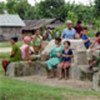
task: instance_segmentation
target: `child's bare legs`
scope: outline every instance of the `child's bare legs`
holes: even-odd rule
[[[69,74],[70,64],[69,62],[65,62],[64,65],[64,75],[65,79],[68,79],[69,78]]]
[[[59,79],[62,79],[64,75],[63,74],[63,69],[64,63],[63,62],[59,64],[58,67],[58,75]]]

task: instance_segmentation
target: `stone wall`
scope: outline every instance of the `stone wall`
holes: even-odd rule
[[[46,75],[45,64],[41,62],[13,62],[15,63],[10,63],[7,68],[7,76],[14,77],[23,76],[36,75]]]

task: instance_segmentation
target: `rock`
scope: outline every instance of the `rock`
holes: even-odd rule
[[[93,89],[97,91],[100,91],[100,71],[96,73],[93,75]]]
[[[88,69],[88,65],[77,65],[73,64],[70,69],[70,78],[80,80],[92,80],[93,72],[89,71]]]
[[[86,50],[82,50],[84,51],[74,51],[74,63],[77,65],[88,65],[87,54],[86,55]]]
[[[85,47],[82,40],[81,39],[79,40],[67,40],[71,42],[71,48],[74,50],[79,51],[83,51],[87,49]],[[51,48],[55,45],[55,41],[53,40],[51,40],[46,47],[42,52],[42,54],[46,54],[50,52]],[[64,43],[65,40],[66,42],[65,38],[63,41],[62,39],[62,43]]]
[[[30,62],[32,63],[28,62],[16,62],[14,63],[10,63],[7,68],[7,75],[10,76],[14,77],[19,76],[24,76],[35,75],[39,74],[37,75],[46,75],[45,64],[41,62]]]
[[[83,80],[87,80],[85,79],[92,80],[93,73],[89,70],[89,67],[87,57],[86,50],[81,50],[83,51],[74,51],[74,62],[71,67],[70,70],[70,77],[74,79]]]
[[[100,57],[100,50],[96,50],[95,52],[92,52],[91,49],[88,49],[87,52],[87,56],[88,60],[92,60],[91,59],[94,55],[96,57]]]

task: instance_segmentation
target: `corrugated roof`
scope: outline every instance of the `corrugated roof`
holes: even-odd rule
[[[3,14],[1,15],[0,16],[0,26],[18,26],[16,27],[21,26],[25,26],[25,24],[22,20],[18,15],[7,14]]]

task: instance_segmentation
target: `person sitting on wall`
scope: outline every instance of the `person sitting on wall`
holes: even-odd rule
[[[10,53],[10,59],[6,60],[5,58],[2,62],[2,66],[5,72],[5,76],[6,75],[7,67],[9,63],[14,62],[21,61],[22,60],[21,55],[21,51],[19,47],[18,47],[16,43],[17,43],[18,39],[17,37],[12,37],[10,41],[12,46],[12,49]]]
[[[30,60],[31,51],[30,48],[31,38],[29,36],[25,36],[23,40],[24,43],[21,48],[22,59],[26,61],[29,60]]]
[[[88,31],[87,27],[85,27],[81,30],[80,35],[81,33],[81,37],[86,48],[87,48],[88,50],[91,45],[92,44],[88,36],[87,35]]]
[[[32,37],[32,45],[34,50],[34,54],[39,54],[41,49],[42,37],[40,34],[40,29],[39,28],[35,30],[35,33]]]
[[[92,44],[90,48],[93,52],[98,51],[96,50],[100,51],[100,32],[97,32],[95,36],[96,37],[94,42]]]
[[[58,65],[58,69],[59,79],[62,79],[64,77],[66,80],[69,76],[69,69],[71,65],[71,60],[73,56],[73,53],[71,49],[70,50],[70,45],[71,45],[69,41],[65,41],[64,44],[64,50],[62,52],[62,56],[61,54],[62,60],[63,61],[59,64]],[[64,74],[63,72],[64,70]]]
[[[91,56],[89,60],[89,62],[90,68],[91,68],[96,65],[97,66],[99,66],[100,68],[100,32],[97,32],[96,35],[96,37],[90,48],[90,52],[89,50],[90,54],[90,56]]]
[[[63,30],[65,31],[62,32],[62,34],[61,38],[64,39],[75,39],[76,34],[76,30],[73,28],[73,24],[71,20],[68,20],[67,23],[67,28]]]
[[[55,38],[55,46],[51,48],[53,49],[50,50],[50,55],[49,53],[50,58],[46,61],[47,69],[46,67],[47,71],[47,74],[48,78],[53,78],[55,76],[54,73],[55,66],[56,68],[57,66],[61,61],[61,57],[60,59],[63,48],[63,46],[61,44],[61,38]]]

